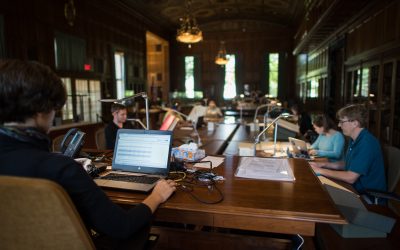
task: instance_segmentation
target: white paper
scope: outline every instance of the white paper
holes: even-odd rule
[[[208,156],[204,158],[200,161],[211,161],[212,165],[212,169],[213,168],[217,167],[222,164],[225,158],[223,157]],[[210,168],[210,163],[208,162],[204,162],[206,163],[197,163],[193,166],[195,167],[202,168]]]
[[[248,178],[268,180],[289,181],[294,181],[295,179],[294,175],[289,163],[288,159],[265,158],[255,157],[241,157],[238,168],[236,172],[235,176],[239,177]]]

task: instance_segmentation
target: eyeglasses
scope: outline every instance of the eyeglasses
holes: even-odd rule
[[[339,125],[343,125],[342,124],[347,122],[351,122],[354,120],[339,120],[338,124],[339,122]]]

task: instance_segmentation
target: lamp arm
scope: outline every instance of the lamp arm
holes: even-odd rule
[[[145,104],[146,120],[146,127],[148,131],[150,129],[149,118],[149,108],[148,97],[146,93],[144,92],[141,93],[145,93],[144,94],[142,94],[142,96],[145,100]]]
[[[264,104],[262,105],[256,107],[258,108],[256,108],[254,117],[253,121],[255,122],[256,121],[259,109],[269,106],[269,104]]]
[[[127,97],[126,97],[118,100],[116,101],[120,103],[128,100],[133,99],[137,97],[142,96],[144,98],[148,97],[147,96],[146,92],[142,92],[135,94],[131,96]]]
[[[265,133],[275,122],[283,117],[284,116],[279,116],[276,118],[267,126],[259,133],[255,139],[255,142],[259,143],[259,139],[261,135]]]
[[[197,122],[189,118],[189,116],[178,111],[170,108],[163,108],[163,110],[167,111],[171,111],[181,115],[181,116],[186,117],[184,118],[188,121],[191,121],[192,123],[192,127],[193,125],[194,132],[198,139],[198,143],[197,143],[200,148],[201,144],[202,146],[201,139],[197,130]]]
[[[148,130],[144,124],[142,123],[140,119],[133,118],[130,118],[126,120],[129,121],[133,121],[139,123],[142,127],[144,129]]]
[[[191,120],[188,115],[185,114],[181,112],[174,109],[168,108],[161,108],[165,111],[171,111],[176,113],[184,117],[186,117],[184,118],[188,121],[190,121],[195,122]]]
[[[254,155],[256,155],[256,146],[260,141],[260,136],[265,133],[268,129],[280,119],[283,118],[287,118],[293,116],[289,114],[284,113],[286,114],[282,114],[277,117],[267,126],[256,136],[255,140],[253,146],[254,144]],[[276,138],[274,138],[274,141],[276,141]],[[275,135],[276,137],[276,132]]]

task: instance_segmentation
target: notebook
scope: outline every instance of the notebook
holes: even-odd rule
[[[307,144],[305,141],[291,137],[288,137],[290,144],[292,148],[292,153],[294,157],[301,158],[310,158],[310,156],[308,153]]]
[[[129,129],[118,129],[112,163],[112,170],[94,180],[99,186],[147,192],[152,189],[160,178],[164,178],[169,174],[170,160],[170,155],[172,144],[172,131],[149,130]],[[152,183],[140,183],[128,181],[128,179],[144,178],[151,178]]]

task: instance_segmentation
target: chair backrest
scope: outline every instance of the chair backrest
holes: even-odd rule
[[[400,179],[400,149],[392,146],[383,146],[383,151],[387,166],[387,179],[388,191],[392,193],[395,189]]]
[[[60,135],[56,137],[52,140],[52,151],[55,152],[60,152],[61,150],[61,143],[65,135],[63,134],[64,135]]]
[[[5,176],[0,176],[0,248],[4,250],[7,249],[69,249],[95,249],[92,241],[83,223],[70,198],[61,186],[51,181],[42,179]]]
[[[104,127],[97,129],[95,133],[95,138],[96,146],[98,150],[104,150],[106,149],[106,145],[105,134]]]

